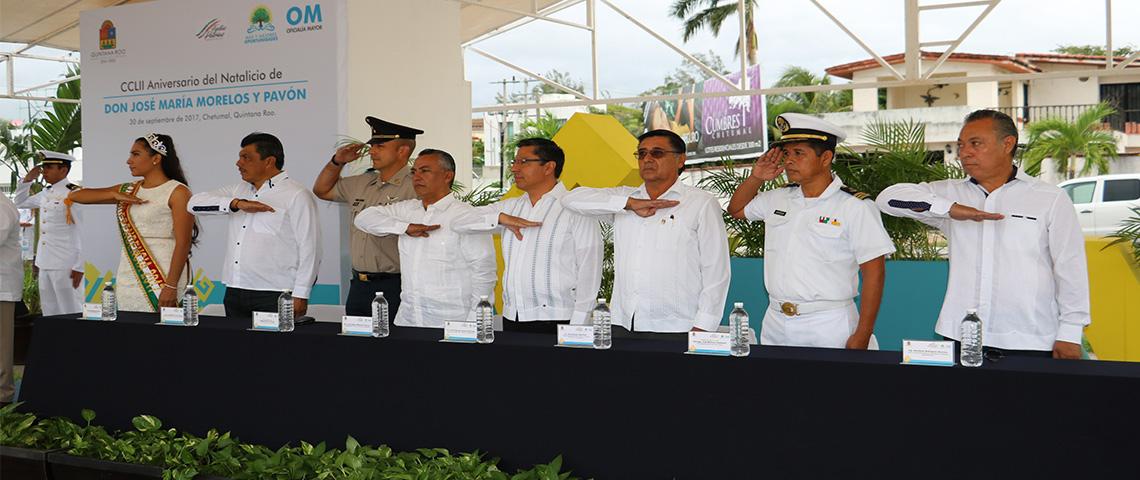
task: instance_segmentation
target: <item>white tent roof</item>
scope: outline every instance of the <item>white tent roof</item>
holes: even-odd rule
[[[45,46],[78,52],[80,40],[78,25],[81,11],[134,3],[140,3],[152,0],[0,0],[0,42]],[[534,13],[565,2],[558,0],[458,0],[460,5],[462,40],[466,42],[486,35],[521,20],[529,20],[526,16],[511,11]]]

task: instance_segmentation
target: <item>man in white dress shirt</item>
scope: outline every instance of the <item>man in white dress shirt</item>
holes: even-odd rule
[[[196,215],[229,215],[228,240],[222,280],[226,285],[224,301],[227,317],[250,318],[253,311],[278,312],[277,299],[282,291],[292,290],[295,318],[306,314],[309,297],[318,272],[321,236],[316,211],[315,197],[306,186],[293,179],[284,171],[284,150],[279,139],[268,133],[253,133],[242,139],[237,166],[243,182],[211,191],[194,194],[188,204],[189,211]]]
[[[19,237],[20,233],[19,213],[13,202],[5,194],[0,194],[0,405],[11,403],[14,395],[14,324],[16,303],[21,302],[23,290],[24,266],[21,258]]]
[[[397,235],[401,270],[401,302],[394,323],[401,326],[442,328],[445,321],[474,321],[474,309],[481,296],[491,296],[496,280],[496,263],[491,234],[461,235],[450,229],[455,218],[473,211],[473,207],[456,199],[449,191],[456,175],[453,156],[441,150],[424,149],[413,163],[412,185],[420,199],[369,207],[356,216],[354,223],[357,228],[373,235]]]
[[[684,140],[669,130],[653,130],[640,136],[636,156],[644,184],[639,187],[588,188],[580,186],[562,198],[563,206],[570,211],[597,217],[614,225],[615,275],[612,304],[613,323],[634,332],[683,333],[692,330],[714,331],[720,325],[730,279],[727,235],[719,202],[713,195],[678,181],[686,159]]]
[[[950,271],[947,292],[936,326],[937,334],[960,341],[960,325],[968,309],[976,309],[983,326],[983,342],[987,350],[997,350],[1002,353],[1080,359],[1083,328],[1090,323],[1088,279],[1084,239],[1070,198],[1059,188],[1027,175],[1012,163],[1018,140],[1018,130],[1009,115],[991,110],[978,110],[967,116],[958,139],[959,158],[969,178],[917,184],[897,184],[882,191],[875,202],[883,212],[894,216],[913,218],[939,229],[948,238]]]
[[[68,209],[64,201],[70,191],[81,188],[67,180],[74,157],[61,153],[42,150],[36,154],[40,161],[39,165],[28,172],[19,184],[15,193],[14,202],[18,208],[38,209],[40,213],[40,237],[34,264],[37,268],[41,307],[44,316],[78,313],[82,310],[80,285],[83,278],[83,263],[80,253],[81,248],[80,231],[81,209],[75,206],[71,210],[72,221],[68,222]],[[33,182],[41,173],[46,186],[38,194],[30,195]]]
[[[855,349],[878,348],[872,334],[885,283],[885,256],[896,251],[882,223],[881,214],[867,195],[849,188],[831,171],[836,146],[845,136],[836,125],[809,115],[790,113],[776,117],[775,123],[783,135],[757,162],[731,198],[727,211],[735,218],[766,222],[764,280],[771,300],[763,318],[760,344]],[[757,193],[761,186],[785,172],[792,182],[785,187]],[[856,295],[861,298],[858,310],[853,300]]]
[[[600,287],[603,251],[600,228],[597,220],[564,209],[560,201],[568,192],[559,179],[565,163],[565,153],[554,141],[541,138],[520,140],[511,169],[516,186],[527,194],[482,207],[455,220],[451,228],[460,234],[502,232],[501,244],[505,265],[503,280],[504,330],[554,334],[559,323],[585,324]]]

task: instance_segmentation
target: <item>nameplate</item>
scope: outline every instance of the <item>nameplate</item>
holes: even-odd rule
[[[688,349],[686,353],[693,354],[724,356],[730,355],[731,349],[731,335],[726,332],[702,332],[690,331],[688,334]]]
[[[477,341],[477,333],[476,322],[458,321],[444,321],[444,336],[443,341],[452,342],[471,343]]]
[[[185,325],[183,309],[178,307],[161,307],[160,314],[160,323],[166,325]]]
[[[586,347],[593,348],[594,332],[594,327],[591,325],[573,325],[559,324],[557,327],[557,346],[568,347]]]
[[[954,366],[954,342],[950,341],[933,341],[911,340],[903,339],[902,364],[915,365],[942,366]]]
[[[84,303],[82,314],[80,318],[86,320],[102,320],[102,305],[94,303]]]
[[[266,331],[279,331],[280,329],[279,314],[275,312],[261,312],[253,311],[252,328],[253,330]]]
[[[341,331],[341,335],[364,336],[372,336],[373,332],[372,327],[372,317],[364,316],[352,316],[347,315],[342,316]]]

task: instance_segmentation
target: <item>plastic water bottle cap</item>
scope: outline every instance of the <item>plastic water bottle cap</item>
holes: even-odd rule
[[[488,296],[484,295],[481,295],[480,298],[482,300],[488,300]]]
[[[105,286],[108,287],[109,287],[113,284],[112,283],[111,281],[107,281],[106,283],[105,281]]]
[[[975,309],[967,309],[967,311],[966,311],[968,315],[975,315],[977,314],[977,310]]]
[[[607,301],[603,298],[598,298],[597,301],[597,303],[604,303]]]
[[[743,302],[734,302],[734,308],[743,308]]]
[[[374,293],[376,294],[374,295],[378,296],[382,296],[385,294],[381,291],[378,291]]]

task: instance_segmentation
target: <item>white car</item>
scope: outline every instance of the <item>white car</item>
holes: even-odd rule
[[[1134,215],[1131,209],[1140,207],[1140,173],[1104,175],[1074,179],[1063,182],[1057,185],[1066,192],[1075,206],[1083,233],[1092,236],[1107,236],[1117,231],[1124,220]]]

